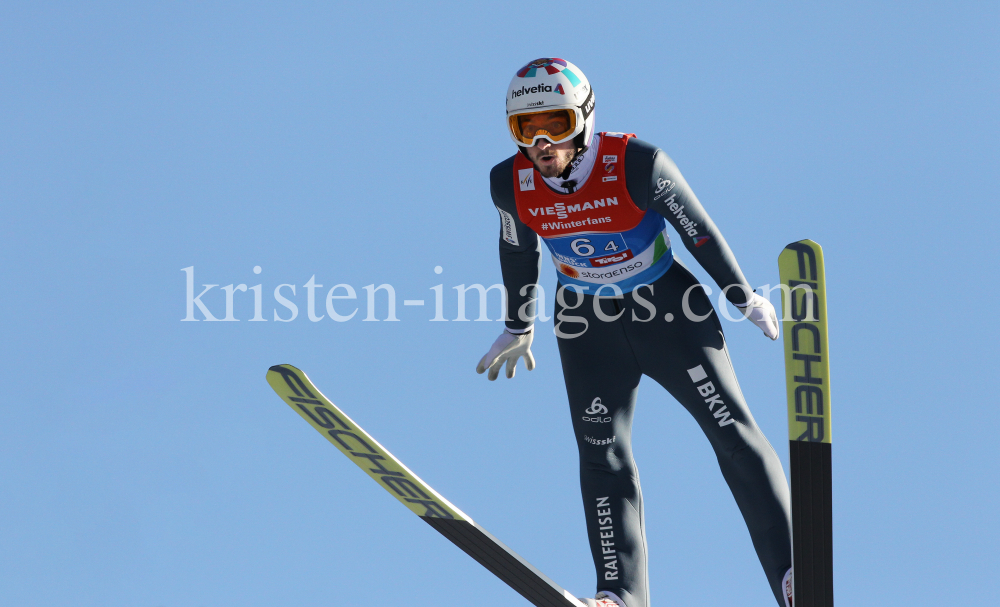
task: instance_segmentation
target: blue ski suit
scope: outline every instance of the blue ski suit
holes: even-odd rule
[[[564,195],[549,188],[520,152],[496,165],[491,172],[491,195],[501,217],[499,250],[503,279],[508,295],[508,329],[521,332],[532,325],[541,263],[541,242],[546,242],[556,266],[559,283],[555,313],[556,332],[573,427],[579,451],[581,487],[587,528],[597,575],[597,589],[614,592],[630,607],[649,606],[643,501],[631,443],[631,428],[640,377],[645,374],[665,388],[695,419],[713,447],[723,475],[741,511],[775,599],[782,606],[781,579],[791,565],[789,490],[779,459],[754,420],[742,394],[729,357],[721,324],[705,290],[673,255],[665,224],[670,223],[691,255],[721,287],[732,304],[744,304],[751,290],[726,242],[670,158],[658,148],[628,135],[603,133],[597,138],[598,154],[595,168],[578,190]]]

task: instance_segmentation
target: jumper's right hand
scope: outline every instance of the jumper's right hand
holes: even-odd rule
[[[501,367],[506,361],[506,378],[513,378],[515,374],[515,369],[518,358],[524,356],[526,370],[530,371],[535,368],[535,362],[530,348],[533,338],[533,330],[520,334],[512,334],[505,330],[495,341],[488,352],[482,358],[477,365],[476,372],[482,374],[489,368],[488,380],[493,381],[497,379]]]

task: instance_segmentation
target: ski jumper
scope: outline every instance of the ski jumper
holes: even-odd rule
[[[687,249],[721,287],[737,285],[726,292],[730,302],[743,305],[750,289],[725,241],[673,163],[662,151],[629,135],[601,133],[594,145],[599,145],[595,168],[577,191],[564,195],[549,189],[531,163],[519,153],[495,166],[491,173],[491,195],[501,217],[500,260],[510,313],[507,327],[515,332],[531,326],[541,259],[540,236],[552,256],[559,282],[555,316],[557,338],[574,430],[579,451],[581,486],[588,534],[597,574],[597,589],[614,592],[630,607],[649,606],[643,505],[638,473],[632,454],[630,434],[639,381],[646,374],[661,385],[692,414],[713,447],[723,475],[739,507],[776,600],[782,606],[781,579],[791,565],[789,493],[780,461],[756,424],[743,397],[729,359],[722,328],[707,294],[688,270],[674,258],[665,225],[670,222]]]

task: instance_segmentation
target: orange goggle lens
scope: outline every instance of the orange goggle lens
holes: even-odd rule
[[[533,145],[536,137],[544,137],[555,143],[559,143],[572,137],[576,129],[576,113],[566,109],[560,109],[518,114],[508,117],[510,131],[514,139],[527,146]]]

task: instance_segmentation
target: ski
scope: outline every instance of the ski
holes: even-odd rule
[[[288,364],[272,366],[267,373],[267,381],[276,393],[294,410],[336,447],[405,506],[521,595],[536,607],[584,607],[583,603],[551,580],[477,524],[418,477],[324,396],[301,370]]]
[[[831,450],[832,446],[831,404],[825,273],[822,247],[810,239],[786,245],[778,259],[782,289],[786,386],[788,409],[792,511],[793,603],[794,607],[833,607]]]

